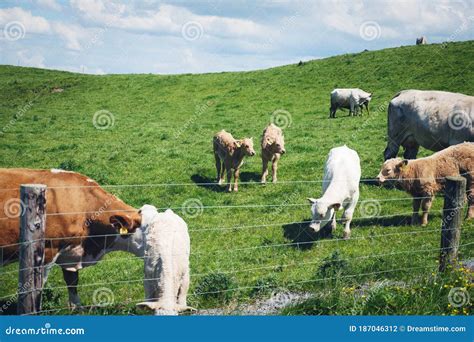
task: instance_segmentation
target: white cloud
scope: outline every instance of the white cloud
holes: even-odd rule
[[[76,25],[70,25],[72,24],[67,25],[60,22],[56,22],[52,24],[54,31],[66,44],[66,47],[73,50],[82,50],[81,41],[85,41],[92,38],[92,33],[80,26]]]
[[[26,34],[31,33],[51,33],[51,28],[50,23],[44,18],[40,16],[35,16],[29,11],[27,11],[19,7],[10,8],[0,9],[0,25],[4,27],[6,25],[11,22],[20,22],[25,28]]]
[[[37,0],[38,4],[46,8],[52,9],[56,11],[61,11],[62,8],[60,4],[55,1],[57,0]]]
[[[189,22],[196,22],[201,25],[206,35],[224,37],[262,37],[268,32],[268,28],[251,20],[231,18],[209,15],[198,15],[185,8],[171,5],[160,5],[157,10],[151,10],[141,11],[137,14],[130,5],[119,4],[109,0],[71,0],[70,4],[74,8],[86,19],[98,25],[104,25],[133,32],[146,32],[152,34],[159,34],[180,35],[183,25]]]
[[[24,49],[26,50],[19,50],[16,55],[17,55],[18,61],[21,66],[27,66],[32,67],[45,68],[45,63],[44,65],[45,60],[44,56],[43,56],[39,54],[33,54],[28,50]]]

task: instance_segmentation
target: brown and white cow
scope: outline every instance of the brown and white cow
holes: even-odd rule
[[[224,181],[224,172],[227,172],[227,191],[231,193],[232,189],[231,181],[232,171],[234,169],[234,191],[238,191],[238,180],[240,172],[240,168],[243,163],[244,156],[254,156],[255,152],[253,146],[253,138],[245,138],[237,140],[229,133],[224,130],[222,130],[216,134],[213,139],[213,148],[215,157],[217,174],[217,180],[220,186]]]
[[[63,275],[69,291],[69,302],[72,309],[81,303],[77,292],[78,276],[78,271],[84,267],[96,264],[107,252],[115,250],[128,251],[138,256],[142,256],[144,252],[144,247],[141,240],[141,217],[136,209],[126,204],[112,194],[108,193],[94,181],[78,173],[60,170],[0,169],[0,265],[5,265],[18,259],[19,225],[20,207],[19,188],[21,184],[34,183],[47,185],[46,206],[47,212],[46,223],[45,262],[51,266],[55,263],[62,267]]]

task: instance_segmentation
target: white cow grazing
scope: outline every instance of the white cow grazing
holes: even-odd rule
[[[320,199],[308,198],[311,204],[312,220],[310,224],[310,228],[317,232],[323,227],[331,221],[331,226],[333,233],[336,227],[336,215],[335,211],[343,207],[344,209],[342,220],[345,225],[344,230],[344,239],[350,238],[350,225],[354,211],[358,201],[359,195],[359,183],[361,175],[360,159],[357,152],[344,145],[331,149],[325,164],[323,183],[323,195]]]
[[[357,114],[358,109],[362,115],[362,109],[364,105],[369,115],[369,103],[372,97],[372,93],[366,92],[358,88],[354,88],[352,89],[334,89],[331,93],[331,97],[330,118],[335,118],[336,111],[340,108],[345,108],[350,110],[349,115],[353,115]]]
[[[145,307],[154,310],[155,314],[175,315],[179,312],[191,309],[187,306],[186,299],[189,286],[189,268],[190,240],[187,225],[182,218],[169,209],[160,214],[153,205],[144,205],[140,210],[142,217],[142,227],[144,231],[145,254],[144,263],[145,278],[144,282],[146,302],[139,303],[138,306]]]

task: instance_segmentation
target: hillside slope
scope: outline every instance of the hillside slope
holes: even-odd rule
[[[447,294],[437,285],[442,280],[450,284],[451,278],[433,281],[431,274],[436,267],[442,201],[439,197],[434,205],[429,226],[425,228],[406,226],[411,210],[411,199],[401,191],[362,184],[360,202],[351,241],[341,241],[342,231],[339,226],[334,239],[322,239],[307,232],[304,224],[293,224],[309,220],[310,213],[305,198],[319,196],[324,161],[330,148],[344,144],[358,151],[361,158],[363,178],[373,178],[379,171],[386,142],[386,108],[392,96],[402,89],[437,89],[474,95],[474,41],[441,45],[411,46],[339,56],[260,71],[190,75],[86,75],[40,69],[0,66],[0,167],[65,168],[86,174],[104,185],[118,185],[108,189],[136,208],[147,202],[161,208],[172,207],[188,221],[192,240],[192,291],[230,286],[238,288],[216,298],[198,294],[189,298],[193,307],[231,306],[236,303],[253,301],[255,297],[268,295],[267,288],[306,291],[327,296],[334,288],[339,290],[389,279],[403,282],[408,290],[378,311],[364,302],[354,313],[429,314],[452,313],[447,306]],[[240,178],[245,182],[235,194],[223,193],[218,187],[199,185],[214,181],[215,171],[211,142],[212,135],[222,128],[232,132],[235,137],[253,136],[258,152],[261,132],[272,117],[272,113],[277,113],[283,122],[287,153],[280,161],[279,184],[259,186],[260,156],[247,159]],[[81,272],[81,284],[103,283],[114,291],[116,305],[109,312],[136,312],[132,304],[118,304],[140,301],[143,296],[141,262],[121,252],[109,256],[99,265]],[[349,118],[346,112],[338,111],[336,119],[328,120],[330,91],[337,87],[358,87],[374,93],[370,116]],[[347,275],[336,284],[321,281],[320,267],[335,253],[349,264],[335,275]],[[0,297],[15,291],[17,278],[15,273],[0,274]],[[64,288],[51,290],[51,308],[65,306],[67,295]],[[473,242],[473,225],[470,221],[463,229],[462,243]],[[91,304],[94,285],[80,289],[85,304]],[[64,285],[56,269],[47,285],[52,288]],[[352,306],[343,301],[331,313],[350,313]],[[202,203],[204,207],[194,212],[181,208],[190,203]],[[472,257],[472,249],[462,245],[461,251],[463,258]],[[424,286],[431,292],[420,295],[409,292]],[[94,116],[109,119],[109,125],[105,122],[94,125]],[[133,279],[126,286],[113,283]],[[56,87],[64,89],[60,94],[50,91]],[[17,264],[4,268],[13,272]],[[432,153],[423,149],[421,155]],[[370,208],[376,215],[367,214]]]

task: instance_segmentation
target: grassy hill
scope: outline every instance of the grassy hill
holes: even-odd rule
[[[379,171],[386,142],[386,108],[392,96],[402,89],[437,89],[474,95],[474,41],[442,45],[412,46],[350,54],[259,71],[189,75],[110,75],[98,76],[0,65],[0,167],[62,168],[81,172],[95,179],[126,202],[137,207],[149,202],[161,208],[171,207],[188,222],[192,242],[190,305],[200,308],[219,307],[229,309],[267,297],[274,291],[310,292],[314,297],[302,305],[287,309],[284,314],[463,314],[462,310],[447,306],[450,287],[465,286],[466,275],[458,270],[443,276],[436,274],[441,222],[442,196],[435,200],[428,227],[408,226],[412,198],[400,191],[362,183],[360,201],[353,224],[352,240],[343,241],[340,224],[333,239],[309,234],[305,224],[294,223],[311,219],[306,197],[320,196],[323,165],[330,148],[345,144],[359,152],[364,178],[373,178]],[[261,155],[247,159],[243,167],[239,192],[228,194],[218,187],[200,184],[214,181],[215,171],[211,142],[214,132],[224,128],[236,137],[253,136],[257,151],[262,130],[272,119],[272,112],[287,123],[284,129],[287,153],[280,161],[279,183],[262,186],[258,183],[261,170]],[[125,253],[112,253],[96,266],[80,271],[82,304],[91,305],[96,288],[107,287],[113,291],[113,306],[90,311],[94,313],[140,313],[133,304],[143,299],[142,262]],[[336,119],[328,119],[330,90],[337,87],[358,87],[374,93],[371,116],[347,117],[348,113],[339,111]],[[44,308],[53,309],[67,306],[67,294],[59,268],[55,267],[48,281]],[[0,269],[0,295],[3,299],[16,291],[18,264]],[[465,222],[460,240],[464,244],[474,241],[473,222]],[[104,127],[94,123],[94,115],[109,117],[114,124]],[[461,246],[462,259],[473,258],[473,246]],[[188,203],[203,203],[203,210],[182,210]],[[51,92],[54,87],[63,88],[64,92]],[[432,153],[423,149],[420,156]]]

